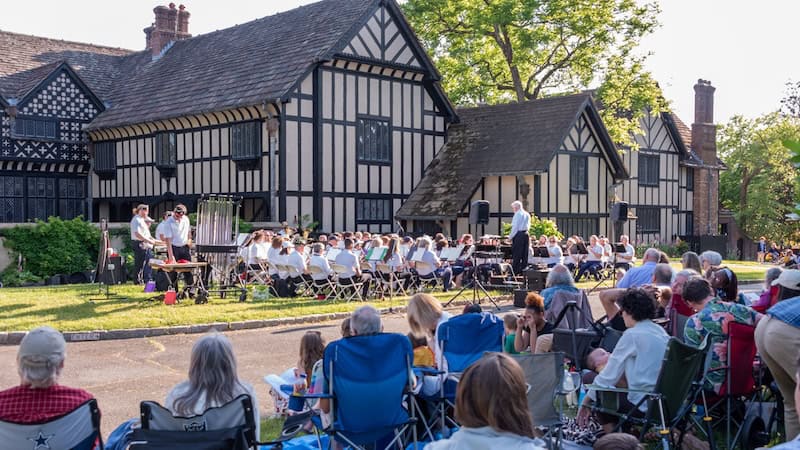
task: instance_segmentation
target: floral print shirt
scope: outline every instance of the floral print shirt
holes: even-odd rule
[[[750,325],[755,325],[758,313],[748,307],[739,304],[723,302],[717,298],[707,303],[704,309],[691,316],[685,325],[684,336],[685,342],[699,347],[706,336],[710,335],[708,345],[710,345],[711,358],[710,369],[715,369],[727,365],[728,335],[728,324],[732,322]],[[726,377],[726,372],[723,370],[709,371],[706,377],[705,389],[718,393]]]

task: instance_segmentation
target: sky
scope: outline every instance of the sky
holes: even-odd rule
[[[657,79],[672,107],[687,124],[693,121],[693,86],[698,78],[710,80],[717,89],[715,99],[715,121],[722,124],[735,114],[754,117],[776,110],[789,80],[800,81],[800,60],[797,56],[796,20],[800,15],[800,1],[792,0],[661,0],[660,28],[641,42],[640,51],[650,53],[647,66]],[[144,49],[143,29],[153,21],[153,7],[170,1],[138,0],[37,0],[33,1],[3,1],[0,5],[0,30],[137,50]],[[182,0],[191,14],[189,30],[194,35],[211,32],[312,2],[313,0]]]

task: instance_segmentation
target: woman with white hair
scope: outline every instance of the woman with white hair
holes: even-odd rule
[[[0,420],[24,424],[41,423],[60,417],[72,411],[94,397],[85,390],[58,385],[58,380],[64,365],[66,354],[66,345],[63,336],[53,328],[45,326],[34,329],[27,333],[20,343],[17,355],[18,373],[20,377],[20,385],[0,392]]]
[[[242,394],[247,394],[251,397],[256,428],[256,436],[260,436],[260,426],[259,409],[256,395],[251,385],[240,380],[237,374],[237,365],[231,342],[222,334],[214,332],[200,338],[194,345],[192,349],[188,376],[187,380],[175,386],[168,394],[164,406],[175,415],[187,417],[202,414],[209,408],[222,406]]]
[[[571,273],[567,266],[560,264],[556,264],[549,273],[546,279],[546,288],[540,293],[544,300],[544,308],[548,309],[556,292],[563,291],[574,293],[580,292],[576,286]]]

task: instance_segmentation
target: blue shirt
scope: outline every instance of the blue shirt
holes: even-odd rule
[[[800,328],[800,297],[795,297],[783,300],[778,302],[767,311],[767,314],[792,326]]]
[[[647,284],[651,284],[654,270],[655,270],[657,262],[647,261],[642,266],[633,268],[627,272],[623,278],[617,284],[617,288],[625,288],[638,287]]]
[[[569,285],[560,284],[545,289],[540,292],[544,300],[544,308],[548,309],[551,303],[556,292],[561,291],[566,291],[572,293],[576,293],[580,291],[576,288]]]

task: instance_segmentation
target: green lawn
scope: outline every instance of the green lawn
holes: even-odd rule
[[[262,320],[352,311],[359,306],[358,302],[323,302],[308,298],[288,299],[273,298],[267,301],[255,302],[251,300],[241,303],[236,295],[221,300],[215,293],[207,304],[197,305],[188,300],[173,306],[167,306],[160,302],[147,300],[153,294],[144,293],[142,286],[126,285],[112,287],[110,291],[127,298],[121,298],[106,300],[96,287],[84,285],[0,289],[0,332],[23,331],[43,325],[49,325],[63,331],[86,331],[157,327],[251,320]],[[408,299],[396,297],[391,302],[388,297],[384,301],[377,300],[372,302],[376,307],[404,306]],[[454,294],[436,293],[437,297],[445,302]],[[471,291],[465,291],[462,297],[471,296]]]

